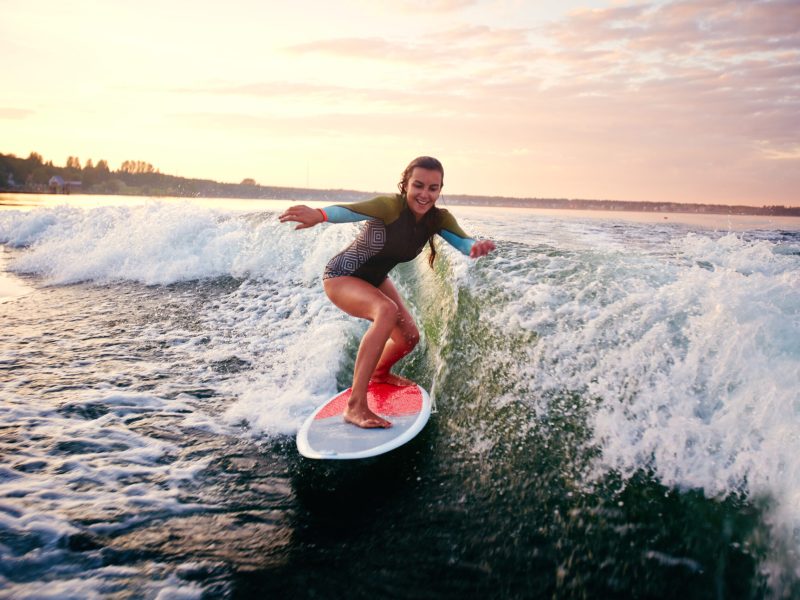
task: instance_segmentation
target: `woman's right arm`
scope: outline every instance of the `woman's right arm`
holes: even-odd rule
[[[323,209],[317,208],[312,208],[305,205],[296,205],[291,207],[278,217],[281,222],[287,222],[291,221],[300,223],[294,229],[300,229],[312,227],[322,222],[328,221],[332,223],[343,223],[354,222],[368,219],[371,216],[353,211],[341,205],[334,205],[328,206]]]
[[[320,209],[316,209],[303,205],[294,205],[289,208],[279,216],[280,223],[289,222],[295,222],[299,223],[294,229],[300,229],[312,227],[326,220],[324,212]]]

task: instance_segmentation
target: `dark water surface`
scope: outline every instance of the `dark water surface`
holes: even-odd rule
[[[490,225],[502,248],[497,257],[468,267],[446,253],[434,273],[415,264],[399,268],[394,276],[422,330],[422,342],[400,370],[433,392],[438,410],[416,440],[380,458],[348,462],[304,460],[294,448],[294,430],[317,403],[348,383],[362,327],[329,308],[318,287],[317,268],[351,234],[319,231],[298,241],[264,216],[209,218],[182,209],[161,216],[176,228],[149,242],[150,255],[123,242],[140,218],[123,212],[22,215],[4,231],[38,231],[24,243],[7,244],[8,258],[26,292],[0,305],[0,597],[17,598],[699,598],[799,598],[796,528],[793,519],[793,407],[785,405],[797,361],[795,271],[791,269],[797,237],[697,235],[658,226],[585,223],[523,241],[528,231],[510,220]],[[265,243],[286,249],[280,263],[260,263]],[[237,234],[231,265],[211,264]],[[63,237],[46,232],[46,220],[73,223]],[[763,356],[788,368],[764,375]],[[735,439],[702,435],[718,424]],[[725,338],[748,352],[726,354]],[[199,251],[198,229],[214,248]],[[107,230],[105,247],[89,243]],[[761,404],[751,402],[752,389],[762,390]],[[741,460],[756,466],[738,471]]]
[[[733,496],[721,502],[663,487],[642,472],[624,483],[610,474],[589,492],[581,482],[587,433],[573,397],[551,400],[552,416],[531,425],[528,412],[515,403],[499,409],[492,402],[500,382],[462,379],[462,370],[438,383],[440,394],[463,399],[458,406],[442,403],[426,429],[412,444],[383,457],[350,463],[310,461],[299,456],[289,435],[259,443],[181,425],[180,413],[162,405],[119,412],[127,433],[170,445],[170,451],[137,473],[128,471],[99,479],[71,480],[64,490],[54,484],[53,493],[66,501],[57,508],[76,530],[53,543],[52,561],[79,569],[97,570],[96,591],[134,598],[148,587],[142,580],[168,571],[183,586],[195,584],[204,597],[302,597],[341,598],[581,597],[736,598],[766,597],[769,587],[760,566],[773,544],[757,502]],[[188,284],[156,289],[134,285],[97,287],[83,285],[47,288],[21,302],[30,308],[7,320],[2,369],[5,380],[15,379],[15,399],[37,398],[38,416],[21,423],[5,422],[1,433],[6,477],[65,472],[69,461],[99,458],[111,468],[119,462],[112,455],[133,445],[124,435],[115,447],[106,434],[97,441],[63,434],[65,421],[94,421],[120,410],[113,402],[78,400],[87,388],[116,389],[187,401],[198,410],[211,412],[222,401],[213,386],[241,365],[215,364],[204,381],[175,337],[197,338],[192,307],[228,290],[237,282],[219,281],[212,284]],[[46,541],[5,528],[0,533],[5,553],[2,573],[8,590],[26,590],[25,583],[49,580],[53,564],[18,559]],[[158,502],[142,516],[135,504],[102,509],[80,498],[96,485],[102,501],[114,504],[115,497],[140,484],[177,487],[176,503],[190,508],[184,511]],[[191,479],[174,481],[158,471],[158,463],[178,462],[202,466]],[[122,579],[102,574],[108,566],[134,569]],[[476,454],[473,442],[477,434],[493,442]],[[425,379],[424,360],[405,372]],[[148,338],[143,331],[169,331],[169,339]],[[797,591],[795,582],[781,583],[787,598]],[[474,359],[460,349],[462,364]]]

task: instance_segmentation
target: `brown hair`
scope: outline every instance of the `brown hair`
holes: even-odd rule
[[[442,182],[443,187],[444,171],[443,166],[439,160],[433,157],[427,156],[420,156],[411,161],[402,174],[398,187],[401,197],[406,198],[409,181],[414,169],[418,167],[428,170],[437,171],[441,174]],[[430,254],[428,259],[429,265],[432,269],[436,255],[436,250],[434,245],[433,236],[438,232],[439,216],[439,210],[435,205],[424,215],[423,220],[427,229]]]

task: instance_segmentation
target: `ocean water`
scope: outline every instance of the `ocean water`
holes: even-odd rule
[[[316,406],[348,383],[363,323],[343,315],[325,299],[319,277],[328,258],[351,240],[358,224],[326,225],[299,232],[276,219],[285,202],[192,201],[73,197],[62,203],[46,197],[3,196],[0,210],[0,598],[248,598],[275,597],[362,598],[797,598],[800,586],[800,220],[638,215],[450,207],[466,230],[499,245],[493,256],[472,262],[442,243],[435,270],[422,257],[391,274],[422,330],[421,344],[398,368],[432,392],[437,411],[417,440],[381,458],[334,465],[300,458],[293,435]]]

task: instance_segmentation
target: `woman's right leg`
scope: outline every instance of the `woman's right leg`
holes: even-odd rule
[[[344,276],[325,279],[323,283],[324,290],[331,301],[343,311],[353,316],[370,320],[372,323],[362,338],[356,359],[351,396],[344,416],[347,421],[364,428],[388,427],[392,424],[371,411],[367,403],[367,387],[380,357],[389,338],[398,321],[398,308],[394,301],[372,285],[356,277]]]

